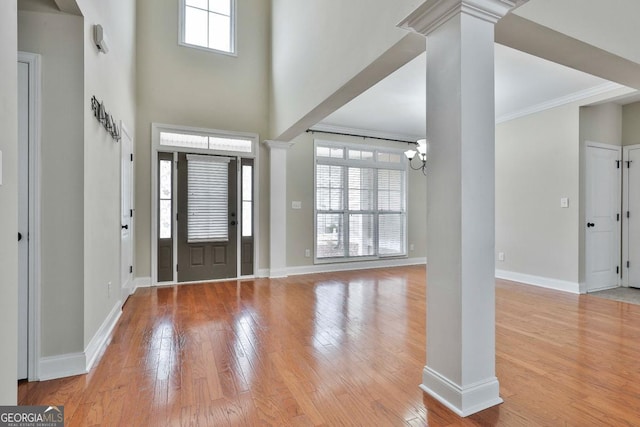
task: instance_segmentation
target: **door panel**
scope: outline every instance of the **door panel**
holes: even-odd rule
[[[620,195],[621,169],[617,166],[620,159],[620,147],[607,148],[587,145],[586,152],[586,270],[587,291],[591,291],[613,287],[619,284],[620,249],[620,224],[618,217],[620,210]]]
[[[227,216],[220,221],[226,221],[227,229],[227,238],[223,241],[195,241],[189,242],[188,235],[189,211],[189,164],[186,154],[180,153],[178,159],[178,282],[231,278],[237,276],[237,213],[237,159],[231,158],[228,163],[228,187],[223,190],[210,183],[207,189],[210,198],[215,198],[225,194],[227,202]],[[226,224],[210,223],[209,227],[218,230]]]
[[[124,303],[132,287],[133,273],[133,193],[132,187],[133,167],[133,142],[127,132],[122,131],[121,148],[121,282],[122,302]]]
[[[29,64],[18,61],[18,130],[19,134],[18,151],[18,235],[18,277],[19,281],[18,294],[18,379],[26,379],[28,375],[28,336],[29,290],[29,173]]]

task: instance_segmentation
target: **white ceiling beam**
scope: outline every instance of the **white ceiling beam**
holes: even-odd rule
[[[57,6],[62,12],[79,16],[83,16],[76,0],[54,0]]]
[[[636,89],[640,89],[640,64],[634,62],[624,58],[521,17],[515,14],[509,14],[496,24],[495,31],[496,42],[547,60]]]

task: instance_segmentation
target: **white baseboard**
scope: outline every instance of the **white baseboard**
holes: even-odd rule
[[[39,380],[43,381],[84,374],[88,372],[86,369],[86,360],[85,353],[81,352],[73,353],[55,356],[40,358],[39,365]]]
[[[115,327],[122,313],[122,304],[119,300],[102,324],[85,349],[86,361],[86,372],[89,372],[92,367],[101,353],[108,344],[110,335]]]
[[[493,377],[481,382],[462,387],[452,382],[427,366],[425,366],[423,373],[423,382],[420,386],[421,389],[433,397],[461,417],[466,417],[475,413],[496,405],[504,402],[499,396],[499,384],[497,378]]]
[[[381,268],[426,264],[427,261],[425,257],[419,258],[403,258],[385,259],[372,261],[320,264],[305,266],[291,267],[287,268],[288,275],[297,275],[345,271]]]
[[[132,294],[139,288],[144,288],[151,287],[151,277],[136,277],[134,280]]]
[[[255,276],[257,278],[268,278],[269,276],[269,269],[267,268],[265,269],[259,269],[258,268],[257,273]]]
[[[567,292],[576,294],[580,294],[581,289],[579,282],[571,282],[562,280],[531,275],[509,271],[503,270],[495,270],[495,278],[502,279],[545,288]]]
[[[121,303],[119,300],[109,314],[86,348],[84,352],[72,353],[55,356],[40,358],[39,365],[39,380],[43,381],[85,374],[92,368],[98,357],[109,342],[109,338],[119,319],[122,312],[121,307]]]

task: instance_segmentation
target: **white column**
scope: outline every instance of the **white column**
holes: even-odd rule
[[[429,0],[405,20],[401,25],[427,36],[427,137],[430,143],[427,167],[427,250],[428,268],[427,291],[427,364],[423,372],[422,389],[461,416],[466,416],[500,403],[499,384],[495,374],[495,276],[494,150],[495,132],[494,103],[494,25],[515,3],[505,0]]]
[[[287,223],[286,219],[287,207],[287,180],[286,176],[287,166],[287,150],[294,144],[289,142],[273,141],[264,141],[270,151],[270,270],[269,277],[274,278],[287,276],[287,251],[286,247],[287,237]]]

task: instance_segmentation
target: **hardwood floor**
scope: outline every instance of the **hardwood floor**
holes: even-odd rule
[[[640,306],[588,296],[571,295],[503,281],[497,281],[496,369],[505,403],[462,420],[418,389],[425,360],[425,267],[400,268],[290,277],[286,279],[241,281],[138,290],[127,302],[110,344],[98,364],[88,375],[37,383],[19,384],[19,404],[65,405],[65,417],[69,426],[213,426],[224,425],[433,426],[565,426],[640,425]]]

